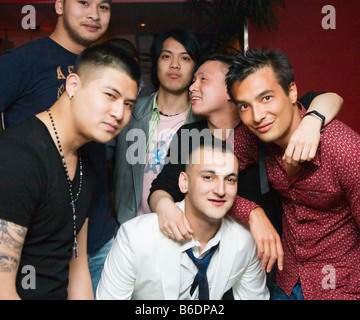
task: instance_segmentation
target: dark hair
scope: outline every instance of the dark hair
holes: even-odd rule
[[[139,58],[137,50],[134,44],[130,41],[124,38],[115,38],[107,41],[103,44],[109,45],[113,45],[115,48],[119,48],[125,50],[128,54],[132,56],[136,59],[139,60]]]
[[[188,30],[184,29],[174,29],[160,34],[155,37],[150,50],[151,57],[152,61],[151,74],[151,79],[155,90],[159,90],[159,82],[157,72],[157,68],[158,60],[160,56],[163,46],[164,41],[171,37],[183,45],[186,51],[194,61],[195,65],[194,71],[196,70],[199,64],[201,55],[201,48],[199,40],[197,36],[192,32]]]
[[[212,53],[207,55],[202,58],[201,62],[204,63],[208,61],[219,61],[226,65],[230,66],[233,64],[234,60],[234,55],[228,54],[221,52],[214,52]]]
[[[220,52],[216,52],[205,56],[202,58],[201,63],[202,64],[209,61],[216,61],[220,62],[228,69],[231,67],[234,61],[234,55],[232,55]]]
[[[236,55],[233,64],[230,68],[226,78],[227,87],[230,97],[234,102],[234,97],[232,93],[232,90],[234,83],[243,81],[245,79],[250,75],[265,67],[271,67],[275,74],[277,81],[287,96],[289,92],[290,83],[294,82],[294,74],[290,62],[284,53],[279,50],[259,49],[247,50],[244,55]]]
[[[187,171],[189,167],[189,166],[193,164],[192,157],[192,156],[197,150],[201,150],[205,149],[207,150],[211,150],[215,152],[225,153],[229,153],[236,157],[234,152],[231,146],[225,141],[215,137],[212,137],[210,141],[205,139],[193,140],[192,146],[188,155],[187,161],[185,163],[185,171]]]
[[[111,5],[112,0],[107,0],[107,3],[108,1]],[[65,1],[67,0],[63,0],[63,4],[65,4]]]
[[[120,71],[124,72],[139,85],[140,84],[141,74],[139,66],[135,59],[125,50],[108,43],[104,43],[102,44],[89,47],[82,52],[78,57],[75,63],[74,69],[74,73],[78,73],[80,77],[83,69],[85,70],[102,68],[107,67],[111,67]]]

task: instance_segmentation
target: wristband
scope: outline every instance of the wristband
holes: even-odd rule
[[[308,115],[310,115],[321,121],[322,125],[321,126],[321,130],[323,129],[325,122],[325,118],[326,120],[325,116],[324,116],[315,110],[311,111],[310,111],[306,113],[304,117]]]

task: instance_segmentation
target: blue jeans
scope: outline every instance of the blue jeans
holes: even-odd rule
[[[300,283],[297,283],[294,287],[290,297],[287,296],[287,294],[285,294],[285,292],[276,285],[273,288],[272,296],[272,300],[304,300],[304,298],[302,290]]]
[[[108,242],[104,244],[101,248],[94,252],[95,253],[88,254],[88,261],[90,273],[94,295],[95,298],[97,286],[100,280],[105,261],[114,241],[114,238],[111,238]]]

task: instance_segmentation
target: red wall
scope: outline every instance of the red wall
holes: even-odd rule
[[[290,60],[294,69],[295,77],[300,96],[309,91],[321,91],[336,92],[344,98],[344,104],[338,118],[360,133],[360,90],[358,86],[360,82],[360,25],[359,21],[360,11],[360,0],[285,0],[285,8],[277,7],[278,27],[276,31],[260,31],[251,25],[249,27],[249,48],[260,48],[265,46],[272,49],[280,49],[286,53]],[[322,14],[322,8],[326,5],[332,5],[336,10],[336,29],[323,30],[322,21],[326,14]]]

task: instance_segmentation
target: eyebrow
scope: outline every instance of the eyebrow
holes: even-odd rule
[[[172,51],[167,49],[163,49],[161,52],[161,53],[166,52],[171,53],[175,53]],[[189,55],[189,53],[185,51],[186,52],[181,52],[178,54],[184,54]]]
[[[106,89],[108,89],[112,90],[118,94],[118,95],[122,96],[121,92],[119,91],[115,88],[111,86],[105,86]]]
[[[257,100],[263,96],[267,95],[271,93],[274,93],[274,90],[268,89],[269,90],[265,90],[257,95],[255,98],[255,100]],[[247,103],[246,101],[242,100],[234,100],[235,105],[236,104]]]
[[[195,73],[194,77],[197,77],[202,75],[206,75],[210,74],[206,71],[200,71],[197,73]]]
[[[203,170],[199,172],[202,173],[208,173],[216,175],[218,175],[214,170],[206,169]],[[238,176],[238,174],[233,172],[231,173],[230,173],[224,176],[227,177],[233,176],[237,178]]]
[[[120,91],[115,88],[111,86],[105,86],[106,89],[108,89],[112,90],[117,93],[120,97],[124,97],[123,96]],[[129,99],[125,100],[128,101],[136,103],[136,99]]]

